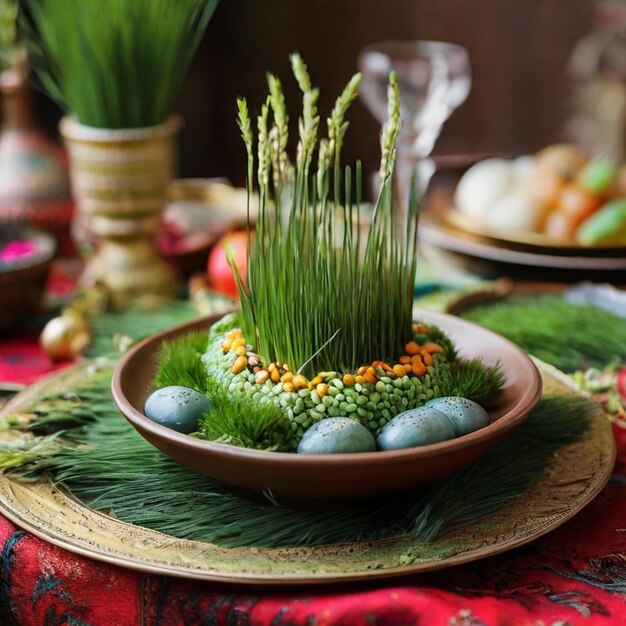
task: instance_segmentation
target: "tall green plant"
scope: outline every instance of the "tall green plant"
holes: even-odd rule
[[[60,105],[85,125],[103,128],[133,128],[161,124],[171,113],[191,61],[219,0],[20,0],[22,25],[32,52],[37,73],[43,86]]]
[[[24,60],[22,46],[19,40],[17,29],[17,0],[0,0],[0,71],[11,69]]]
[[[405,224],[394,223],[392,180],[395,160],[395,143],[400,124],[398,89],[394,73],[390,77],[388,95],[389,119],[381,134],[381,188],[366,241],[362,243],[359,210],[361,202],[361,167],[341,169],[340,154],[348,124],[344,115],[357,94],[361,75],[355,74],[337,100],[327,121],[327,136],[318,142],[320,119],[317,108],[318,90],[312,87],[307,69],[299,55],[291,56],[293,72],[303,95],[303,108],[299,123],[299,138],[295,167],[286,155],[288,119],[280,81],[273,75],[268,76],[269,93],[257,121],[256,177],[259,189],[259,213],[255,237],[250,239],[247,286],[238,278],[243,330],[265,362],[278,361],[309,374],[322,370],[354,371],[360,364],[397,357],[411,334],[412,296],[416,268],[417,202],[413,193]],[[252,189],[255,170],[254,135],[246,101],[238,101],[240,127],[248,155],[248,190]],[[317,166],[312,165],[317,151]]]

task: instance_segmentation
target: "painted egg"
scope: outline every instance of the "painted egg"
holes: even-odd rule
[[[346,417],[331,417],[319,421],[305,432],[297,448],[297,453],[314,454],[330,454],[345,453],[368,452],[376,450],[376,443],[374,437],[364,426],[354,419]]]
[[[433,408],[424,406],[419,408],[409,410],[399,414],[386,424],[379,433],[377,440],[379,448],[383,450],[392,450],[416,447],[436,443],[454,438],[455,434],[453,426],[449,418],[443,413]]]
[[[144,412],[147,417],[160,424],[182,433],[188,434],[198,429],[198,420],[210,409],[215,405],[203,394],[193,389],[182,386],[170,386],[155,390],[147,399],[144,406]]]
[[[456,436],[461,436],[469,433],[489,425],[490,421],[489,417],[484,408],[475,402],[462,397],[451,396],[447,397],[442,397],[431,400],[425,405],[443,413],[449,418],[453,425]]]

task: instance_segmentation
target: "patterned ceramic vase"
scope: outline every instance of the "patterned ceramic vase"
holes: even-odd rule
[[[131,305],[144,308],[172,295],[175,283],[172,268],[158,255],[155,242],[167,196],[167,190],[173,167],[174,137],[181,125],[181,118],[173,117],[160,126],[131,129],[101,129],[82,125],[72,118],[66,117],[61,122],[60,128],[69,153],[72,188],[77,207],[79,247],[92,235],[96,246],[87,261],[82,281],[87,287],[99,281],[108,287],[118,308],[124,308]]]
[[[11,224],[26,224],[38,227],[55,235],[58,241],[60,253],[67,254],[71,253],[70,227],[73,209],[65,154],[62,149],[49,139],[35,125],[31,114],[30,93],[23,71],[12,70],[0,73],[0,92],[2,100],[2,128],[0,132],[0,223]]]

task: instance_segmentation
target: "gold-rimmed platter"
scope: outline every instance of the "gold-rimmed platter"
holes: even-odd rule
[[[0,512],[17,524],[43,539],[68,550],[97,560],[145,572],[204,580],[257,585],[326,584],[347,581],[372,580],[446,568],[494,555],[527,543],[560,526],[588,504],[607,482],[615,459],[615,446],[610,424],[604,413],[598,408],[590,429],[580,441],[562,448],[552,461],[544,477],[520,497],[472,524],[449,532],[429,545],[417,545],[409,538],[404,536],[378,541],[305,548],[275,549],[247,548],[228,549],[213,544],[183,540],[125,523],[87,507],[45,480],[35,483],[24,483],[8,475],[0,477]],[[89,375],[93,364],[85,363],[51,377],[21,393],[0,414],[0,419],[9,413],[26,409],[50,391],[70,390]],[[568,377],[547,365],[538,363],[544,383],[544,393],[566,395],[579,393]],[[11,437],[11,431],[5,431],[0,437]]]

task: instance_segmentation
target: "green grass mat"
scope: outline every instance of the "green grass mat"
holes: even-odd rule
[[[540,478],[558,448],[579,438],[588,425],[596,404],[581,397],[550,397],[543,400],[522,428],[474,465],[427,491],[415,491],[361,504],[309,509],[290,506],[267,496],[238,493],[171,461],[142,439],[120,415],[109,397],[108,386],[111,370],[107,368],[70,393],[46,398],[32,407],[36,417],[26,425],[10,418],[8,425],[29,430],[34,436],[28,449],[17,455],[0,456],[0,464],[28,479],[34,479],[46,472],[54,482],[68,489],[90,508],[109,512],[124,521],[184,538],[212,542],[225,546],[246,546],[269,547],[308,545],[375,539],[400,534],[409,534],[418,542],[428,542],[454,526],[476,519],[518,496]]]
[[[455,526],[479,518],[521,494],[541,477],[557,449],[582,436],[597,405],[581,397],[545,397],[521,429],[470,468],[430,489],[361,504],[310,510],[290,506],[269,497],[241,494],[174,463],[143,440],[121,416],[110,399],[108,390],[111,372],[110,364],[71,393],[47,398],[35,404],[30,421],[9,417],[2,426],[27,431],[31,437],[0,445],[0,468],[34,480],[45,472],[90,507],[112,513],[119,519],[183,538],[214,542],[226,546],[277,547],[373,539],[399,534],[409,534],[418,542],[430,541]],[[602,365],[626,357],[626,331],[622,320],[591,307],[574,307],[553,296],[525,297],[474,309],[466,317],[490,327],[553,364],[570,371],[588,364]],[[134,314],[103,315],[96,323],[96,338],[90,354],[114,354],[113,334],[122,333],[136,340],[159,329],[195,316],[190,305],[177,305],[170,310],[138,319]]]
[[[503,301],[476,307],[463,314],[466,319],[480,324],[508,338],[531,354],[568,373],[591,367],[602,367],[613,362],[626,362],[626,320],[592,306],[570,304],[557,295],[526,294],[513,296]]]

